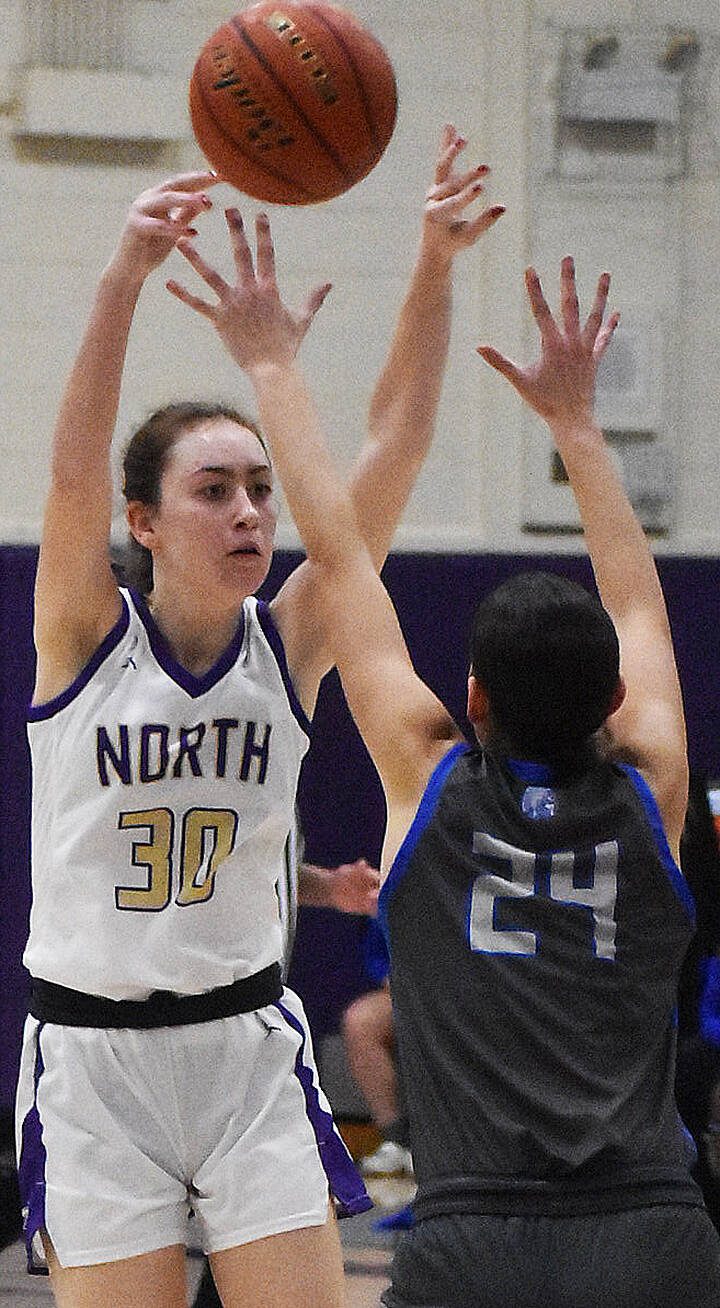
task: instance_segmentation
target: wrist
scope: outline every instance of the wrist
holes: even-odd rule
[[[252,363],[246,367],[246,371],[251,381],[256,387],[268,384],[275,384],[296,374],[295,360],[281,360],[266,358]]]
[[[450,276],[456,251],[449,248],[445,240],[444,232],[439,232],[433,223],[425,222],[418,250],[416,262],[416,271],[429,275],[436,279]]]
[[[119,298],[137,299],[146,278],[146,274],[135,268],[125,268],[117,255],[108,262],[100,276],[99,289],[110,293]]]
[[[570,442],[606,446],[604,432],[591,409],[584,413],[580,412],[572,414],[557,415],[547,420],[548,426],[559,448],[565,443]]]

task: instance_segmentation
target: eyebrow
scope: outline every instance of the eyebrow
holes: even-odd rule
[[[225,475],[230,476],[234,475],[237,470],[235,466],[231,465],[204,465],[194,470],[194,475],[199,475],[204,473]],[[260,473],[271,473],[271,468],[269,463],[264,463],[241,470],[247,475],[252,475]]]

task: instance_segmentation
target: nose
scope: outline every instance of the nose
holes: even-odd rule
[[[235,522],[237,525],[252,526],[256,525],[259,520],[259,516],[258,511],[246,488],[241,486],[237,490],[234,505],[234,510]]]

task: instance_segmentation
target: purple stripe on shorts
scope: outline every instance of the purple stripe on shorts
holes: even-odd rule
[[[45,1205],[46,1187],[45,1176],[46,1152],[42,1137],[43,1130],[37,1106],[37,1092],[39,1080],[44,1068],[39,1040],[41,1027],[36,1032],[36,1054],[34,1074],[34,1101],[23,1122],[21,1136],[21,1152],[18,1169],[18,1181],[23,1219],[23,1230],[27,1253],[27,1268],[31,1274],[48,1274],[48,1268],[38,1264],[33,1249],[33,1240],[39,1231],[45,1228]]]
[[[306,1034],[300,1021],[281,1002],[275,1005],[286,1020],[301,1037],[301,1044],[296,1057],[295,1070],[305,1098],[307,1114],[315,1133],[320,1157],[332,1193],[337,1201],[337,1214],[339,1218],[356,1215],[373,1207],[362,1180],[354,1165],[343,1141],[336,1128],[331,1113],[322,1108],[313,1078],[313,1071],[303,1060],[306,1042]]]

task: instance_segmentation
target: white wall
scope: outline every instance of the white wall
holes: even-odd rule
[[[672,456],[676,484],[670,530],[656,542],[659,551],[720,553],[720,464],[716,452],[720,415],[720,295],[715,274],[720,237],[718,162],[720,131],[720,16],[714,0],[508,0],[363,0],[352,7],[388,48],[400,86],[396,133],[375,172],[345,196],[314,208],[271,209],[282,285],[298,300],[315,281],[329,279],[335,287],[302,351],[338,455],[347,465],[362,436],[364,413],[412,262],[421,208],[439,128],[452,119],[469,136],[468,160],[492,164],[489,200],[506,203],[509,211],[481,245],[458,262],[453,342],[436,441],[398,538],[401,548],[556,550],[579,548],[576,535],[524,531],[526,506],[545,475],[545,464],[528,465],[528,426],[509,388],[473,354],[481,338],[520,358],[534,349],[534,330],[523,301],[522,268],[535,262],[553,299],[558,262],[563,253],[574,252],[586,304],[601,269],[614,272],[612,297],[626,323],[651,322],[659,343],[663,438]],[[41,518],[53,417],[94,287],[133,195],[154,179],[201,161],[182,108],[184,139],[173,144],[107,146],[18,136],[22,112],[25,0],[0,0],[0,277],[4,293],[0,329],[0,539],[36,540]],[[569,180],[558,175],[553,143],[561,52],[575,29],[615,30],[629,42],[676,26],[697,31],[701,53],[684,119],[686,166],[682,177],[648,183]],[[234,372],[207,325],[167,295],[161,273],[145,287],[133,334],[118,432],[120,441],[157,403],[187,395],[219,395],[251,408],[248,388]],[[147,0],[135,6],[131,35],[135,62],[164,89],[169,78],[180,106],[198,49],[233,7],[213,0]],[[222,205],[237,197],[222,186],[198,243],[227,267]],[[284,520],[279,542],[295,543],[291,526]],[[180,256],[171,256],[177,272],[187,273]],[[249,200],[242,206],[250,217],[258,206]]]

